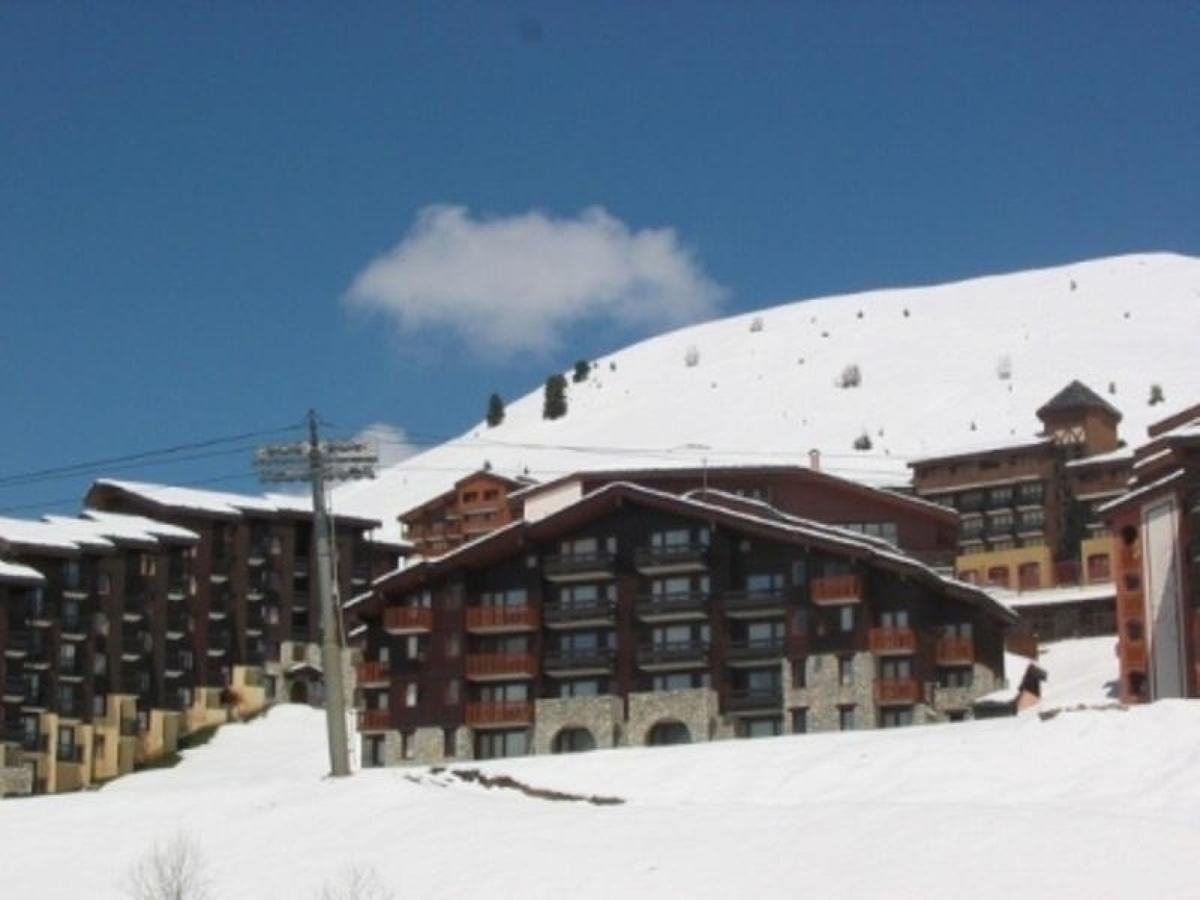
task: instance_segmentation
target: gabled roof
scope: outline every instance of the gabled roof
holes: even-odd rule
[[[24,585],[39,585],[45,582],[44,576],[37,570],[22,564],[0,560],[0,583]]]
[[[505,558],[531,542],[549,540],[629,502],[689,516],[763,538],[833,551],[933,584],[964,601],[979,606],[1012,623],[1016,615],[979,588],[947,577],[888,544],[858,533],[779,512],[770,507],[757,512],[650,489],[627,482],[612,482],[535,522],[519,520],[446,553],[376,579],[371,594],[355,600],[365,604],[378,597],[381,589],[407,590],[425,583],[431,577],[459,566],[482,565]]]
[[[1074,380],[1037,410],[1038,419],[1044,419],[1046,415],[1061,412],[1069,412],[1084,409],[1098,409],[1104,411],[1119,421],[1123,416],[1118,409],[1080,381]]]
[[[147,534],[159,539],[189,543],[199,542],[200,537],[197,533],[183,527],[142,516],[91,509],[85,509],[81,514],[84,518],[99,524],[104,533],[118,534],[123,531]]]
[[[23,550],[58,555],[76,556],[85,547],[90,550],[103,552],[113,549],[113,543],[98,535],[84,536],[81,530],[44,521],[4,518],[0,518],[0,544]]]

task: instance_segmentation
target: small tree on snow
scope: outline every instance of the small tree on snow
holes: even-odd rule
[[[836,382],[837,386],[841,388],[848,388],[860,386],[862,378],[858,364],[848,364],[842,371]]]
[[[1165,398],[1163,390],[1160,384],[1155,383],[1151,385],[1148,403],[1152,406],[1165,402]]]
[[[587,379],[590,371],[590,363],[585,360],[579,360],[574,364],[572,380],[576,383],[581,383]]]
[[[553,420],[566,415],[567,411],[567,403],[566,394],[567,384],[565,376],[560,373],[555,373],[547,378],[544,391],[543,419]]]
[[[755,316],[752,320],[749,329],[751,333],[757,333],[763,331],[764,323],[761,316]]]
[[[1012,362],[1010,356],[1004,355],[998,360],[996,371],[997,377],[1001,380],[1009,380],[1012,375]]]
[[[486,420],[488,427],[495,427],[502,423],[505,417],[505,406],[501,397],[496,393],[492,393],[489,399],[487,409]]]
[[[857,451],[868,451],[872,449],[873,444],[869,435],[864,431],[853,443],[853,449]]]
[[[373,867],[365,865],[353,865],[341,871],[335,880],[327,881],[316,896],[316,900],[393,900],[395,894],[386,887]]]
[[[184,834],[180,833],[165,841],[158,843],[130,869],[127,876],[126,893],[131,900],[207,900],[211,897],[205,861],[195,844]]]
[[[695,367],[698,363],[700,359],[700,353],[698,349],[695,345],[689,345],[685,353],[685,365],[689,367]]]

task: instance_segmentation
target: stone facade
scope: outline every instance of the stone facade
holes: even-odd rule
[[[852,683],[844,685],[839,682],[839,656],[835,654],[812,654],[805,659],[805,688],[793,688],[790,669],[785,668],[783,682],[786,686],[784,699],[787,710],[802,708],[807,709],[807,732],[840,731],[840,709],[847,707],[855,707],[855,729],[876,728],[876,710],[873,693],[875,674],[875,658],[870,652],[857,652],[851,656]],[[789,715],[785,724],[785,731],[791,732],[792,726]]]
[[[999,689],[1004,686],[1004,679],[996,677],[990,668],[976,662],[972,668],[972,684],[968,687],[936,687],[934,693],[934,708],[938,714],[937,721],[943,721],[948,713],[963,713],[967,718],[972,717],[973,703],[980,697]]]
[[[719,706],[716,692],[708,688],[685,690],[635,693],[628,696],[628,719],[623,743],[627,746],[647,746],[649,733],[655,724],[664,721],[679,721],[687,727],[693,743],[703,742],[725,736],[725,732],[733,733],[729,726],[722,727],[718,713]]]
[[[32,793],[33,785],[33,774],[30,768],[25,765],[22,752],[18,749],[0,745],[0,798],[7,796],[20,796]]]
[[[537,700],[535,707],[535,723],[533,734],[531,752],[535,754],[551,754],[555,736],[564,728],[584,728],[591,734],[596,748],[609,748],[620,745],[624,736],[622,701],[618,696],[603,696]]]

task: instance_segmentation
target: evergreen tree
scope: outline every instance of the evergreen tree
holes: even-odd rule
[[[553,420],[566,415],[567,411],[567,403],[566,394],[567,382],[564,375],[557,373],[548,377],[545,384],[543,414],[544,419]]]
[[[578,360],[574,365],[573,377],[572,380],[576,383],[584,382],[588,377],[591,367],[589,362],[585,360]]]
[[[496,393],[492,393],[488,402],[486,417],[486,422],[489,427],[495,427],[502,423],[505,417],[505,406],[501,397]]]

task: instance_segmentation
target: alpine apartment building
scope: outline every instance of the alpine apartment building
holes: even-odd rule
[[[1112,529],[1115,563],[1121,696],[1126,702],[1200,696],[1200,466],[1200,404],[1161,421],[1149,429],[1149,440],[1136,450],[1129,491],[1100,509]]]
[[[1015,616],[981,589],[945,577],[884,539],[790,515],[761,501],[712,489],[677,493],[614,480],[535,518],[526,517],[458,549],[387,575],[353,605],[363,628],[358,679],[363,760],[368,765],[416,763],[854,728],[886,727],[969,717],[974,699],[994,689],[1003,677],[1003,635]]]
[[[308,702],[320,700],[319,627],[310,517],[305,500],[281,495],[262,497],[130,482],[97,481],[88,492],[85,511],[77,518],[49,516],[40,521],[0,519],[0,642],[2,697],[0,728],[4,767],[19,787],[25,770],[29,789],[37,793],[70,790],[111,778],[176,748],[181,735],[260,710],[277,695]],[[378,522],[337,516],[335,526],[340,596],[346,598],[395,566],[403,547],[369,539]]]

